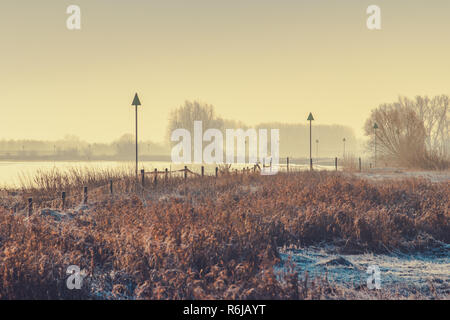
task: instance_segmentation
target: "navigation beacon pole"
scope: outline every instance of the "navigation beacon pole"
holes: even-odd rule
[[[378,128],[377,122],[376,124],[375,122],[373,127],[374,131],[374,150],[375,148],[374,153],[374,167],[376,167],[377,155],[377,146],[376,135],[376,131]]]
[[[313,169],[312,154],[312,122],[314,119],[312,113],[310,113],[307,119],[310,123],[310,171],[314,170]]]
[[[137,117],[138,110],[138,106],[142,105],[141,104],[137,93],[136,93],[133,100],[132,105],[135,106],[135,138],[136,150],[135,159],[136,165],[135,163],[136,185],[136,189],[137,187],[139,178],[138,173],[138,115]]]

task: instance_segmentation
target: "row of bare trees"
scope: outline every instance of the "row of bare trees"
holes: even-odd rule
[[[194,121],[201,119],[204,131],[211,128],[218,129],[224,133],[226,129],[236,129],[240,128],[246,130],[250,128],[248,125],[240,121],[222,118],[216,114],[212,105],[197,101],[186,101],[183,105],[173,110],[170,115],[167,130],[167,139],[171,145],[170,136],[174,129],[183,128],[193,132]],[[352,150],[356,149],[356,138],[353,131],[350,127],[339,125],[327,125],[315,124],[313,132],[314,150],[315,157],[333,157],[342,155],[343,147],[342,139],[346,138],[347,150]],[[304,122],[291,124],[277,122],[263,123],[252,127],[256,129],[279,129],[280,137],[280,156],[303,157],[308,157],[309,147],[309,128],[306,122],[306,112]],[[268,141],[268,149],[270,149],[270,141]],[[320,140],[320,147],[317,145]]]
[[[420,167],[426,169],[447,169],[450,163],[449,106],[449,98],[446,94],[431,98],[418,96],[414,100],[401,96],[397,102],[384,104],[373,110],[364,127],[365,133],[369,138],[368,146],[374,154],[376,140],[378,158],[379,160],[403,166],[414,167]],[[376,123],[378,128],[373,128]]]

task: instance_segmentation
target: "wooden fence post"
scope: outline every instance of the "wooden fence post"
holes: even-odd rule
[[[288,156],[286,160],[287,168],[287,172],[289,172],[289,158]]]
[[[169,169],[165,168],[165,179],[166,183],[168,179],[168,170]]]
[[[216,167],[215,170],[215,176],[217,179],[218,175],[218,167]]]
[[[145,186],[145,173],[144,169],[141,169],[141,183],[143,189]]]
[[[110,180],[110,193],[112,196],[113,192],[113,182],[114,181]]]
[[[63,211],[65,209],[66,193],[67,192],[62,192],[61,196],[62,200],[62,207]]]
[[[184,166],[184,177],[185,181],[187,178],[188,167],[186,166]]]
[[[359,172],[363,171],[362,170],[361,159],[359,156]]]
[[[338,168],[338,159],[339,158],[335,157],[335,169],[337,172]]]
[[[28,216],[31,216],[33,212],[33,202],[31,197],[29,198],[28,199]]]
[[[203,179],[204,176],[204,166],[202,166],[201,169],[201,175]]]
[[[84,187],[84,194],[83,203],[86,204],[87,204],[88,198],[88,187]]]
[[[154,170],[154,183],[155,187],[157,184],[157,180],[158,172],[156,168]]]

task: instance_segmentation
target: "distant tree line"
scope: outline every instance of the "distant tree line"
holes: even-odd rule
[[[96,160],[133,160],[135,151],[135,142],[133,134],[125,134],[111,143],[90,143],[81,140],[75,136],[67,136],[63,139],[54,141],[24,140],[0,140],[0,159],[7,160],[81,160],[85,161]],[[160,144],[149,141],[139,141],[141,159],[157,159],[164,158],[166,161],[169,150],[167,145]]]
[[[167,130],[167,140],[169,144],[173,144],[170,140],[171,133],[176,129],[183,128],[193,132],[193,125],[195,120],[201,120],[203,124],[203,131],[214,128],[221,130],[225,137],[225,129],[239,129],[248,130],[249,126],[240,121],[225,119],[216,114],[213,106],[209,104],[196,101],[186,101],[183,105],[173,110],[170,115]],[[343,157],[343,139],[346,139],[346,148],[347,152],[355,152],[358,147],[356,138],[352,128],[340,125],[323,125],[314,123],[313,130],[313,157]],[[289,124],[278,122],[266,123],[262,123],[254,127],[256,129],[280,129],[280,134],[279,140],[280,146],[280,156],[285,157],[287,156],[301,158],[309,157],[309,126],[306,120],[307,115],[305,112],[305,119],[304,123]],[[270,149],[270,138],[268,147]]]
[[[0,159],[31,160],[133,160],[135,152],[134,134],[125,134],[111,143],[90,143],[81,140],[77,137],[69,135],[63,139],[55,141],[21,140],[0,140]],[[170,136],[174,129],[183,128],[193,132],[194,121],[201,120],[203,124],[203,131],[212,128],[221,130],[225,135],[225,129],[249,129],[250,127],[241,121],[223,118],[216,113],[212,105],[195,101],[186,101],[183,105],[173,110],[170,114],[168,121],[166,143],[157,143],[150,141],[139,141],[139,148],[140,160],[169,160],[172,144]],[[352,128],[340,125],[322,125],[317,119],[313,126],[313,158],[343,157],[344,145],[343,140],[345,137],[346,151],[349,154],[358,150],[358,143]],[[253,128],[258,129],[280,129],[280,157],[305,158],[309,157],[309,127],[307,123],[305,114],[305,121],[301,123],[290,124],[278,122],[262,123]],[[270,149],[270,138],[268,142]]]

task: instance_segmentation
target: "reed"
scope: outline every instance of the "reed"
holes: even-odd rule
[[[0,299],[34,298],[177,299],[282,299],[397,298],[414,297],[414,293],[370,292],[366,290],[346,289],[325,280],[312,280],[289,269],[282,274],[276,274],[273,268],[280,263],[279,248],[286,246],[301,246],[329,244],[347,253],[429,250],[443,243],[450,244],[450,223],[448,207],[450,191],[449,183],[432,184],[422,180],[414,179],[374,183],[333,172],[298,172],[271,176],[261,176],[257,174],[227,175],[217,179],[213,177],[182,179],[176,179],[166,186],[159,184],[148,194],[123,196],[113,199],[97,195],[86,211],[71,213],[70,217],[61,221],[37,213],[28,219],[0,208]],[[86,173],[74,172],[68,183],[61,177],[57,184],[44,178],[35,192],[55,191],[69,186],[75,188],[85,183],[100,184],[111,178],[124,177],[99,173]],[[75,293],[65,288],[66,267],[73,264],[80,266],[88,275],[81,291]]]

